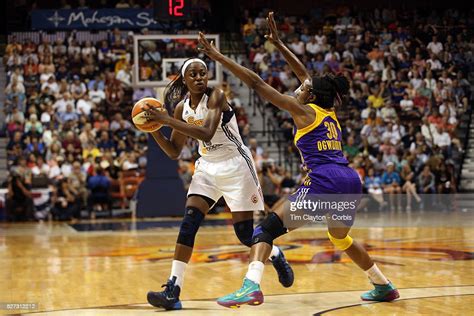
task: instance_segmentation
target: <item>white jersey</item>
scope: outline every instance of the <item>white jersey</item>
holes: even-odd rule
[[[188,191],[188,196],[197,195],[208,197],[216,203],[222,196],[232,212],[264,210],[263,196],[250,150],[244,145],[238,130],[237,120],[233,111],[230,109],[223,112],[218,126],[215,133],[210,142],[203,142],[199,140],[199,152],[201,156],[195,163],[195,170]],[[190,107],[190,98],[186,97],[183,108],[182,119],[189,124],[202,126],[209,110],[207,104],[211,92],[207,92],[203,96],[195,110]]]
[[[248,150],[243,143],[240,135],[236,118],[231,108],[227,111],[223,112],[218,126],[214,135],[209,142],[204,142],[198,139],[199,145],[199,153],[204,160],[211,161],[222,161],[240,155]],[[199,126],[203,126],[204,122],[209,110],[207,104],[211,92],[206,93],[204,93],[196,109],[192,109],[190,104],[191,102],[189,96],[186,97],[183,108],[182,119],[189,124],[193,124]]]

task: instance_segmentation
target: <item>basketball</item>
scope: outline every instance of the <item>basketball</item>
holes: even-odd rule
[[[132,113],[132,120],[135,126],[141,131],[150,133],[160,129],[162,126],[161,124],[153,122],[147,122],[147,112],[143,108],[144,105],[152,106],[160,109],[161,110],[166,111],[161,102],[154,98],[142,98],[133,106]]]

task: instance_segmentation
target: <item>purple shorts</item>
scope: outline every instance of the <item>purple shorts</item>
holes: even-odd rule
[[[293,204],[295,208],[309,215],[315,216],[316,215],[334,216],[333,219],[340,221],[347,226],[352,226],[355,218],[356,210],[362,194],[362,184],[356,171],[347,166],[338,164],[324,164],[311,172],[297,191],[290,195],[288,199]]]

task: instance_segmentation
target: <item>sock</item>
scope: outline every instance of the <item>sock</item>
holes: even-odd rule
[[[173,259],[172,264],[171,274],[169,279],[172,279],[173,275],[177,277],[176,282],[175,284],[179,286],[182,290],[183,280],[184,282],[184,276],[187,265],[187,263],[178,260],[174,260]]]
[[[389,282],[388,280],[379,269],[375,263],[374,264],[372,267],[365,271],[369,278],[374,284],[381,285],[388,284]]]
[[[247,273],[246,274],[246,278],[258,284],[260,284],[263,274],[264,267],[264,263],[259,261],[254,261],[249,264],[249,268]]]
[[[274,245],[273,244],[272,249],[269,259],[272,260],[273,260],[273,258],[278,256],[280,253],[280,251],[278,247]]]

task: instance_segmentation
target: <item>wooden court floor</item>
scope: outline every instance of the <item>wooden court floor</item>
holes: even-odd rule
[[[358,296],[370,288],[367,277],[345,255],[335,250],[326,238],[324,226],[305,227],[280,238],[277,244],[283,248],[295,271],[295,284],[289,290],[281,287],[271,264],[266,265],[262,288],[265,295],[265,303],[257,307],[244,306],[238,310],[225,309],[214,302],[216,298],[239,288],[246,270],[248,250],[240,245],[226,216],[206,219],[208,226],[202,227],[197,238],[195,251],[185,276],[185,282],[181,297],[185,309],[170,313],[180,315],[323,315],[442,315],[473,314],[474,298],[474,217],[472,213],[426,213],[407,215],[380,215],[364,214],[350,235],[363,243],[383,271],[400,290],[401,298],[393,303],[363,303]],[[147,290],[158,290],[169,274],[179,219],[133,221],[123,220],[84,222],[74,225],[66,223],[48,223],[0,224],[0,314],[65,315],[132,315],[169,313],[146,304]],[[29,309],[7,309],[7,303],[36,304]],[[17,304],[8,308],[19,308]]]

